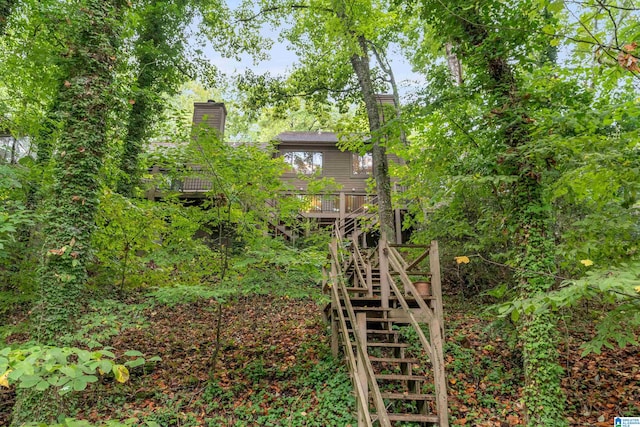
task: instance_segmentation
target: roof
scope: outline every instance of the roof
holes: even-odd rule
[[[275,137],[275,140],[281,143],[329,143],[336,144],[338,141],[336,134],[333,132],[314,132],[294,131],[289,132],[282,132]]]

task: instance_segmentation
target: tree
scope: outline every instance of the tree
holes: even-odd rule
[[[79,0],[64,8],[69,17],[63,40],[66,51],[58,60],[65,77],[59,89],[58,106],[63,125],[54,156],[53,182],[48,202],[42,265],[40,272],[40,303],[36,311],[41,327],[36,339],[43,343],[55,344],[58,336],[73,329],[73,320],[80,310],[83,290],[86,283],[86,266],[91,257],[90,239],[94,226],[94,217],[98,203],[99,175],[106,149],[107,116],[113,104],[112,91],[115,64],[119,56],[118,47],[121,42],[121,18],[126,4],[124,0]],[[24,394],[19,396],[14,410],[13,425],[19,425],[22,421],[49,420],[52,415],[57,416],[57,409]]]
[[[521,74],[534,54],[547,47],[549,40],[539,36],[535,29],[543,19],[543,13],[536,14],[537,4],[525,0],[512,9],[501,2],[469,4],[462,2],[443,3],[423,1],[420,18],[441,33],[438,40],[443,48],[452,41],[465,67],[467,79],[460,95],[474,97],[476,122],[470,124],[446,116],[446,121],[469,131],[465,136],[453,170],[461,175],[471,176],[490,184],[501,209],[499,213],[505,233],[511,233],[512,249],[509,262],[514,268],[512,288],[523,298],[546,293],[554,287],[557,269],[554,251],[553,218],[543,182],[549,170],[548,163],[531,153],[541,149],[533,134],[533,106],[522,82]],[[562,371],[557,361],[557,333],[553,314],[548,310],[515,318],[522,344],[525,373],[524,398],[529,426],[566,425],[560,381]],[[457,91],[452,87],[450,96]]]
[[[243,82],[245,87],[265,84],[271,89],[266,102],[280,102],[293,96],[307,96],[316,100],[338,99],[353,101],[358,99],[364,104],[368,123],[368,132],[365,144],[372,153],[377,196],[380,229],[390,240],[395,240],[395,229],[391,195],[391,185],[386,152],[386,141],[387,131],[381,122],[381,107],[375,96],[382,87],[375,82],[380,70],[371,70],[370,65],[370,54],[374,45],[379,59],[388,45],[395,25],[392,15],[388,14],[379,3],[366,0],[347,5],[341,1],[314,0],[304,4],[280,2],[266,6],[257,13],[244,11],[239,20],[254,25],[262,19],[279,19],[284,13],[295,16],[294,25],[284,33],[301,60],[284,83],[266,76],[251,76]]]
[[[139,180],[139,158],[143,145],[147,141],[149,134],[164,108],[164,97],[176,94],[189,67],[186,57],[185,46],[187,42],[184,35],[187,26],[193,18],[189,0],[180,0],[176,2],[146,2],[139,5],[137,33],[134,43],[134,54],[137,65],[134,87],[130,102],[132,106],[127,123],[123,151],[119,164],[121,172],[117,184],[117,191],[124,195],[131,196]]]

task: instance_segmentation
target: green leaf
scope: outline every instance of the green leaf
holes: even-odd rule
[[[131,361],[126,362],[125,365],[132,368],[146,364],[145,363],[145,359],[143,358],[138,358]]]
[[[25,375],[20,378],[20,381],[18,387],[21,388],[31,388],[35,386],[42,381],[41,377],[36,375]]]
[[[74,379],[71,384],[74,391],[81,391],[87,388],[87,383],[84,379],[84,377],[80,377]]]
[[[64,366],[60,368],[60,372],[67,376],[71,378],[75,378],[81,375],[82,375],[82,371],[75,365],[70,365],[68,366]]]
[[[104,356],[111,357],[109,358],[115,359],[115,355],[114,353],[110,351],[105,348],[100,350],[99,349],[99,354],[100,353]]]
[[[124,353],[125,356],[140,357],[144,357],[144,354],[139,351],[135,350],[129,350]]]
[[[43,391],[49,388],[50,387],[50,383],[48,381],[42,380],[39,382],[38,382],[35,388],[39,391]]]

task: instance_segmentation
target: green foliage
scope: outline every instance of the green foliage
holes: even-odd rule
[[[210,213],[217,215],[210,219],[213,230],[224,221],[234,224],[239,235],[244,237],[257,236],[267,229],[268,222],[281,213],[274,209],[274,203],[267,203],[272,200],[274,195],[280,193],[285,189],[280,177],[285,167],[281,158],[273,158],[270,151],[252,144],[241,144],[235,147],[220,140],[214,130],[203,127],[196,130],[195,139],[188,149],[190,160],[202,166],[201,170],[193,175],[210,181],[212,185],[209,202],[212,208]]]
[[[266,238],[255,240],[242,258],[233,263],[233,271],[237,275],[228,277],[227,286],[236,287],[241,294],[260,294],[283,295],[294,298],[311,297],[323,300],[321,288],[319,284],[321,280],[321,268],[325,261],[324,245],[314,246],[302,249],[290,247],[283,242]]]
[[[86,346],[91,349],[103,347],[106,342],[126,329],[131,328],[140,329],[148,326],[148,320],[143,313],[148,304],[129,304],[113,299],[101,298],[87,302],[87,308],[77,320],[74,331],[59,338],[60,342],[68,346]]]
[[[517,321],[521,317],[548,311],[570,310],[584,301],[595,301],[599,304],[603,304],[607,309],[597,322],[596,335],[593,339],[583,345],[583,356],[591,352],[599,353],[603,347],[612,348],[614,344],[623,347],[629,344],[638,346],[637,328],[640,324],[640,294],[638,290],[640,286],[640,267],[637,262],[632,264],[623,264],[618,268],[602,270],[598,269],[586,272],[582,279],[566,280],[557,290],[530,298],[511,301],[497,306],[497,313],[501,316],[505,317],[509,316]]]
[[[145,359],[143,354],[137,351],[128,351],[123,354],[128,359],[122,363],[116,362],[116,355],[108,348],[90,351],[78,348],[69,347],[33,346],[19,349],[3,348],[0,352],[0,385],[6,387],[13,385],[26,389],[33,388],[38,391],[44,391],[53,386],[59,395],[85,390],[89,384],[97,382],[99,377],[112,374],[117,382],[124,383],[130,378],[128,369],[143,365],[147,362],[160,361],[158,357]]]
[[[289,386],[294,387],[302,393],[295,395],[287,395],[273,396],[272,392],[261,390],[251,397],[249,404],[237,407],[234,411],[234,425],[239,426],[261,425],[268,426],[312,426],[316,427],[333,426],[337,427],[356,423],[354,416],[355,401],[349,376],[340,362],[328,355],[329,351],[325,343],[318,343],[316,350],[320,352],[320,359],[306,361],[299,357],[300,362],[294,368],[294,379]],[[217,404],[233,405],[233,395],[215,386],[210,386],[209,394],[213,399],[207,401]],[[251,364],[253,379],[258,382],[271,373],[258,361]],[[215,417],[210,419],[210,425],[219,425],[230,420]],[[316,401],[315,406],[310,403]]]
[[[126,283],[132,276],[144,284],[144,277],[132,274],[144,269],[145,263],[145,255],[153,252],[158,248],[163,233],[166,229],[166,225],[162,218],[157,205],[145,200],[131,200],[107,190],[103,194],[100,203],[100,209],[96,217],[96,223],[98,227],[92,237],[98,260],[102,268],[113,271],[113,275],[117,277],[120,289],[124,288]]]
[[[213,226],[216,222],[215,211],[183,206],[177,201],[169,200],[163,203],[155,203],[147,200],[129,199],[107,190],[101,200],[101,207],[96,219],[98,227],[94,233],[92,242],[96,250],[97,263],[94,267],[99,274],[96,280],[97,284],[126,289],[173,284],[192,285],[213,280],[223,267],[222,254],[212,244]]]
[[[66,418],[60,422],[55,424],[37,423],[27,423],[22,425],[26,427],[126,427],[135,426],[156,427],[160,427],[160,425],[154,421],[145,421],[141,425],[139,419],[133,418],[121,421],[115,420],[109,420],[97,423],[91,423],[85,420],[80,420],[72,418]]]
[[[170,306],[174,306],[178,304],[190,304],[202,300],[208,300],[213,299],[218,300],[221,294],[224,295],[219,289],[201,285],[178,285],[168,287],[161,287],[149,293],[148,295],[160,303]]]
[[[0,163],[0,262],[2,262],[7,253],[4,249],[7,243],[14,241],[15,235],[19,228],[31,226],[33,223],[34,215],[26,209],[26,206],[17,193],[22,187],[21,179],[24,172],[21,167],[6,165]]]

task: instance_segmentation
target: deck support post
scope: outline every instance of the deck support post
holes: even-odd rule
[[[358,371],[357,373],[358,377],[357,381],[362,385],[362,389],[365,395],[368,396],[368,386],[366,370],[364,358],[369,356],[366,353],[362,355],[361,348],[366,350],[367,346],[367,336],[366,332],[367,328],[366,317],[366,313],[362,312],[358,312],[356,315],[356,325],[352,326],[357,329],[358,338],[361,342],[361,346],[357,346],[357,361]],[[366,423],[364,419],[364,411],[360,404],[358,406],[358,426],[366,426]]]
[[[400,209],[395,209],[395,230],[396,244],[402,244],[402,228],[401,213]]]
[[[340,235],[344,236],[346,225],[346,219],[345,221],[346,213],[346,197],[344,192],[340,192],[339,195],[339,219],[338,223],[340,224]]]
[[[429,258],[431,277],[431,288],[432,296],[435,298],[434,311],[435,316],[439,321],[442,339],[444,339],[444,322],[443,311],[440,267],[438,242],[434,240],[431,243],[429,251]]]
[[[373,297],[373,282],[372,275],[373,277],[372,271],[372,267],[371,265],[368,261],[366,264],[366,282],[367,290],[368,288],[367,294],[370,298]]]
[[[336,311],[341,309],[340,301],[336,300],[335,294],[332,291],[331,304],[331,348],[333,356],[337,358],[339,353],[339,326],[338,321],[339,315]],[[331,262],[331,271],[330,278],[337,278],[338,270],[334,262]],[[336,254],[337,254],[337,242],[334,238],[330,244]],[[336,284],[329,281],[327,286],[336,286]]]
[[[388,280],[389,263],[387,249],[387,239],[386,234],[383,234],[379,246],[380,250],[379,257],[380,282],[381,290],[381,307],[385,309],[389,308],[390,289],[390,285]]]

